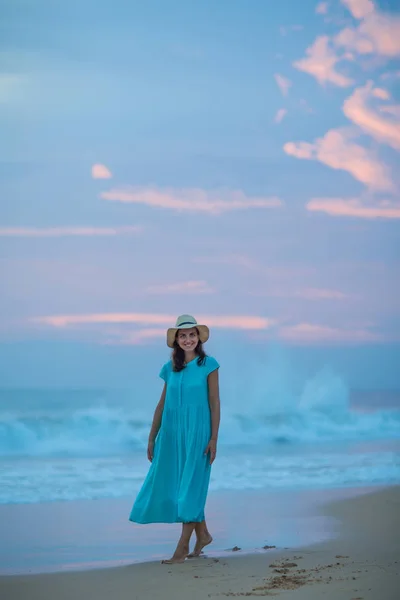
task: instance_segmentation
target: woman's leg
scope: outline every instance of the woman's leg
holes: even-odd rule
[[[194,529],[195,529],[196,523],[182,523],[182,532],[175,551],[171,559],[164,560],[161,562],[165,564],[182,563],[188,557],[189,553],[189,545],[190,539]]]
[[[208,530],[207,525],[204,519],[201,523],[196,523],[194,528],[196,533],[196,542],[195,547],[193,552],[188,555],[188,558],[191,558],[200,556],[202,549],[213,541],[212,537]]]

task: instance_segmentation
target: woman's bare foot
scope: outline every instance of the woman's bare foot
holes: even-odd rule
[[[212,536],[209,534],[202,536],[198,538],[197,539],[194,550],[189,555],[188,553],[188,558],[190,558],[199,557],[201,553],[203,548],[211,543],[213,540]]]
[[[179,542],[174,554],[171,559],[163,560],[162,559],[162,564],[168,564],[183,563],[188,556],[189,552],[189,546],[185,544],[180,543]]]

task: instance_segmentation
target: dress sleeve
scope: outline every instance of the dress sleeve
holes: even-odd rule
[[[168,379],[169,367],[169,363],[165,363],[161,369],[160,373],[159,374],[160,378],[162,378],[166,383]]]
[[[219,368],[220,366],[216,359],[210,356],[207,356],[205,365],[207,376],[212,372]]]

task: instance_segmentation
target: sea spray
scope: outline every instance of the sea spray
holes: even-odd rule
[[[351,410],[349,403],[349,392],[343,380],[327,366],[295,390],[286,366],[281,362],[277,365],[271,362],[263,369],[248,373],[233,383],[225,376],[221,384],[222,418],[220,433],[220,445],[265,445],[393,439],[400,438],[400,411],[395,409],[364,412]],[[87,400],[80,390],[78,403],[72,391],[68,397],[63,390],[63,403],[57,402],[55,391],[53,400],[36,410],[34,392],[30,401],[19,402],[16,391],[6,410],[0,411],[0,456],[112,456],[126,454],[145,447],[155,402],[151,403],[138,389],[122,396],[117,391],[95,397],[90,393]]]

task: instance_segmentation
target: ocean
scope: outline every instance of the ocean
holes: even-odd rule
[[[303,384],[297,393],[269,384],[264,388],[260,380],[254,388],[248,385],[237,386],[226,381],[221,387],[222,418],[217,459],[212,470],[210,492],[228,490],[302,490],[396,484],[400,482],[400,424],[399,395],[392,392],[351,392],[340,377],[325,368]],[[0,393],[0,504],[21,504],[89,499],[134,498],[150,466],[146,457],[147,438],[157,398],[135,390],[2,389]]]

